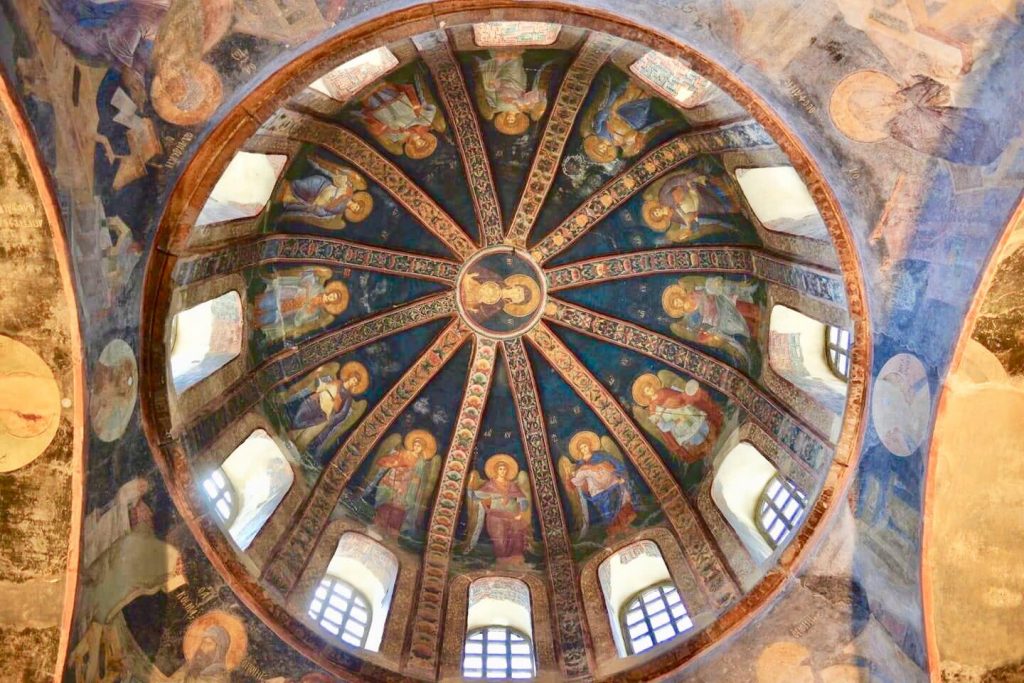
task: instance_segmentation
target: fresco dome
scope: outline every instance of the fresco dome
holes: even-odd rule
[[[501,628],[509,650],[530,646],[521,669],[509,658],[504,677],[602,678],[667,673],[755,614],[784,585],[829,510],[830,492],[846,471],[857,431],[864,360],[844,280],[850,254],[831,196],[793,139],[760,103],[698,55],[574,26],[540,22],[489,22],[377,35],[371,50],[347,44],[283,71],[271,94],[249,102],[205,144],[179,184],[146,280],[149,336],[164,342],[144,352],[142,375],[150,439],[176,505],[224,580],[264,622],[315,662],[341,677],[363,679],[493,677],[486,662],[475,664]],[[666,610],[648,613],[654,589]]]

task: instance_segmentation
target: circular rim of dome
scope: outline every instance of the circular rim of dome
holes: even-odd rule
[[[697,50],[657,30],[596,9],[547,0],[527,7],[504,0],[480,10],[472,0],[438,0],[391,12],[385,12],[327,36],[262,81],[221,118],[202,140],[169,195],[145,271],[140,338],[160,342],[141,344],[140,401],[146,438],[175,504],[203,552],[240,599],[278,636],[320,667],[345,680],[359,680],[376,672],[394,674],[375,653],[360,653],[358,666],[347,668],[354,656],[333,654],[319,636],[282,607],[284,603],[244,566],[219,526],[203,510],[198,491],[192,484],[189,466],[172,427],[166,373],[167,351],[165,344],[171,300],[171,271],[202,206],[234,154],[284,102],[331,68],[376,47],[436,30],[488,21],[543,21],[609,34],[689,62],[693,70],[719,87],[765,128],[802,178],[825,222],[840,266],[854,337],[845,410],[833,459],[824,478],[824,485],[799,534],[759,582],[713,622],[713,626],[677,646],[668,648],[628,669],[630,676],[663,676],[699,661],[712,647],[751,622],[774,602],[822,540],[824,529],[851,483],[866,426],[864,411],[871,354],[864,283],[850,228],[835,196],[814,159],[778,113],[736,75]],[[617,678],[613,672],[594,670],[596,680]],[[642,531],[627,542],[645,537]]]

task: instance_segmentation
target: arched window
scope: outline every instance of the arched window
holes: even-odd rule
[[[850,332],[844,329],[829,325],[827,329],[827,336],[826,343],[829,367],[836,376],[845,381],[849,381],[850,359],[850,349],[852,341],[852,336]]]
[[[241,350],[243,327],[241,298],[237,292],[231,291],[176,314],[172,320],[172,342],[170,354],[170,365],[174,389],[180,393],[212,374],[238,356]]]
[[[368,599],[349,583],[337,577],[325,576],[321,581],[315,592],[308,611],[309,616],[328,632],[355,647],[365,647],[369,634],[372,612]]]
[[[757,520],[759,529],[772,548],[777,548],[789,538],[797,526],[807,506],[807,496],[790,481],[781,477],[776,473],[764,487],[758,503]]]
[[[284,497],[294,481],[294,474],[290,463],[275,440],[265,430],[257,429],[231,453],[218,470],[214,471],[204,483],[204,488],[213,500],[212,486],[222,490],[221,497],[214,504],[232,539],[243,550],[247,549]],[[221,507],[224,495],[228,496],[228,503],[234,511],[230,516],[224,516]]]
[[[498,678],[525,679],[532,678],[535,674],[533,646],[530,637],[514,629],[501,626],[491,626],[476,629],[468,633],[465,645],[463,661],[463,677],[468,678]]]
[[[741,442],[729,451],[717,466],[712,482],[711,495],[713,501],[757,564],[764,565],[774,552],[775,546],[768,542],[761,529],[758,513],[762,494],[770,482],[778,474],[775,466],[769,461],[749,442]]]
[[[642,591],[626,603],[621,614],[622,627],[627,636],[627,651],[631,654],[638,654],[660,643],[667,641],[692,628],[693,623],[674,584],[670,582],[663,582]]]
[[[239,150],[228,164],[212,191],[195,224],[199,226],[256,216],[263,210],[287,161],[287,156],[244,152]]]
[[[398,573],[398,559],[381,544],[359,533],[349,532],[342,535],[327,568],[309,603],[308,614],[322,629],[349,645],[375,651],[380,647]]]
[[[229,482],[220,469],[213,471],[202,483],[203,488],[221,521],[227,523],[231,521],[235,513],[235,497]]]
[[[657,544],[649,540],[642,540],[624,547],[604,560],[598,568],[598,576],[604,595],[613,637],[619,655],[624,657],[642,652],[691,629],[694,624],[674,583]]]
[[[535,658],[532,640],[533,630],[529,587],[522,581],[504,577],[485,577],[470,584],[467,613],[467,633],[464,645],[462,670],[464,678],[512,678],[519,679],[532,678],[535,674]]]
[[[738,168],[735,172],[738,183],[750,208],[761,223],[767,230],[820,240],[830,239],[827,228],[806,186],[795,169],[790,166],[755,168]]]
[[[774,305],[771,312],[769,343],[769,364],[774,371],[812,397],[821,405],[836,414],[842,414],[848,384],[830,369],[827,343],[829,336],[826,325],[800,312],[781,305]]]

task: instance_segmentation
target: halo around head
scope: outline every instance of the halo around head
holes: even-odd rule
[[[863,103],[874,95],[875,99],[880,102],[895,95],[902,87],[889,75],[876,70],[861,70],[848,75],[837,84],[832,93],[829,104],[829,113],[833,122],[842,133],[854,141],[870,143],[880,141],[890,137],[887,128],[888,119],[874,115]]]
[[[339,373],[339,377],[343,380],[351,375],[355,374],[358,378],[358,382],[352,393],[356,395],[363,393],[369,387],[369,373],[363,364],[357,361],[350,361],[343,365]]]
[[[213,627],[219,627],[227,633],[229,640],[225,655],[224,666],[229,671],[238,667],[247,652],[247,637],[244,625],[238,618],[219,609],[206,613],[194,620],[187,629],[183,641],[183,649],[186,660],[191,662],[206,632]]]
[[[529,119],[527,115],[522,112],[498,112],[494,118],[494,124],[497,130],[505,135],[516,136],[520,135],[528,129],[529,125]]]
[[[504,312],[515,317],[525,317],[530,315],[539,307],[541,300],[540,287],[534,278],[526,274],[515,274],[505,278],[504,283],[506,287],[523,286],[527,292],[527,298],[521,303],[506,302],[503,307]]]
[[[580,447],[585,443],[590,446],[591,453],[600,449],[600,439],[598,435],[591,431],[580,431],[571,438],[569,445],[569,450],[570,454],[574,460],[581,460]]]
[[[618,155],[618,148],[613,144],[608,143],[597,135],[592,135],[585,138],[583,146],[585,154],[594,162],[602,164],[607,164],[615,161]]]
[[[344,312],[350,300],[350,295],[347,286],[342,282],[338,280],[334,280],[327,283],[324,288],[324,295],[325,293],[323,308],[330,314],[336,316]],[[326,294],[338,294],[337,300],[328,302]]]
[[[428,132],[411,136],[406,141],[404,145],[404,153],[411,159],[417,160],[429,157],[436,149],[438,142],[436,137],[433,133]]]
[[[508,471],[507,480],[515,479],[519,472],[519,464],[513,457],[507,454],[495,454],[488,458],[484,466],[484,470],[488,479],[496,479],[498,465],[504,463],[507,467]]]
[[[411,450],[418,440],[423,446],[423,456],[426,460],[431,458],[437,453],[437,445],[435,437],[427,431],[422,429],[415,429],[406,434],[403,444],[406,449]]]
[[[668,315],[673,318],[680,318],[688,312],[684,303],[692,293],[680,284],[674,284],[667,287],[662,294],[661,301],[663,308]],[[675,302],[676,298],[681,298],[684,304],[678,306]]]
[[[645,394],[645,389],[649,387],[656,391],[662,389],[663,385],[660,379],[652,373],[645,373],[637,378],[632,385],[631,394],[634,401],[639,405],[645,407],[649,405],[650,400]]]
[[[655,215],[656,210],[666,208],[658,200],[649,200],[644,202],[641,211],[644,222],[651,230],[658,232],[664,232],[671,226],[671,212],[667,212],[662,216]]]
[[[357,191],[352,196],[345,209],[345,219],[351,222],[359,222],[368,217],[373,207],[373,198],[367,191]]]

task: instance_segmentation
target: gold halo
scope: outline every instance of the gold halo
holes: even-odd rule
[[[507,454],[494,454],[485,461],[484,469],[486,476],[490,479],[496,479],[497,466],[501,463],[505,463],[509,471],[508,480],[515,479],[519,472],[519,464],[513,457]]]
[[[422,429],[418,429],[408,432],[403,441],[404,447],[408,450],[412,450],[413,444],[417,441],[423,442],[424,446],[424,451],[423,455],[424,459],[430,459],[437,453],[437,445],[435,437],[427,431]]]
[[[373,198],[368,192],[362,191],[355,192],[346,206],[344,214],[346,219],[351,222],[359,222],[365,219],[371,213],[373,206]]]
[[[225,656],[225,666],[228,671],[236,669],[247,652],[247,637],[244,625],[237,617],[220,610],[215,610],[204,614],[190,624],[183,639],[183,649],[186,660],[191,662],[201,642],[206,629],[212,626],[220,626],[229,634],[229,644]]]
[[[569,451],[574,460],[578,461],[583,458],[579,453],[580,446],[584,443],[590,444],[591,453],[600,449],[600,437],[595,433],[591,431],[580,431],[571,438],[569,445]]]
[[[858,94],[873,90],[890,96],[896,94],[902,87],[890,76],[882,72],[874,70],[862,70],[850,74],[838,83],[831,94],[829,105],[829,114],[835,126],[846,136],[855,141],[868,143],[881,141],[889,137],[888,131],[871,125],[871,117],[865,117],[854,103]]]
[[[223,94],[223,86],[219,75],[213,67],[202,61],[195,61],[185,64],[169,64],[157,73],[152,82],[150,89],[150,95],[154,108],[161,118],[170,123],[182,126],[192,126],[206,121],[214,112],[220,104]]]
[[[529,126],[529,118],[522,112],[498,112],[493,119],[496,129],[503,134],[513,136],[517,136],[525,132]]]
[[[353,395],[358,395],[363,393],[369,386],[369,375],[367,370],[363,364],[357,361],[350,361],[341,367],[338,375],[342,380],[351,374],[356,374],[360,380],[352,391]]]
[[[347,286],[342,282],[338,280],[332,280],[327,283],[324,288],[324,295],[325,295],[323,307],[330,314],[336,316],[340,314],[346,309],[350,299],[350,295]],[[329,303],[326,302],[326,294],[338,292],[341,296],[337,302]]]
[[[585,138],[583,146],[585,154],[594,162],[602,164],[609,164],[617,158],[618,151],[615,145],[609,145],[602,151],[601,144],[603,140],[594,134]]]
[[[667,215],[661,218],[657,218],[653,215],[653,211],[658,208],[662,208],[661,202],[654,200],[649,200],[644,202],[641,211],[644,223],[652,230],[656,232],[664,232],[671,226],[671,212]]]
[[[643,389],[648,386],[652,387],[656,391],[662,389],[663,385],[660,379],[655,375],[651,373],[645,373],[637,378],[632,385],[631,394],[634,401],[639,405],[645,407],[649,405],[650,401],[643,393]]]
[[[680,318],[688,312],[685,308],[676,307],[671,301],[678,296],[685,299],[693,293],[679,284],[672,284],[666,288],[662,294],[661,301],[663,308],[668,315],[673,318]]]
[[[411,159],[417,160],[429,157],[436,149],[438,141],[434,134],[429,132],[416,135],[411,135],[406,141],[403,148],[405,155]],[[422,148],[417,148],[414,142],[417,137],[426,141],[426,146]]]
[[[526,289],[529,295],[527,299],[521,303],[506,302],[502,309],[508,314],[514,317],[525,317],[530,315],[540,306],[541,296],[540,287],[532,276],[525,274],[515,274],[505,278],[504,283],[506,287],[522,286]]]

